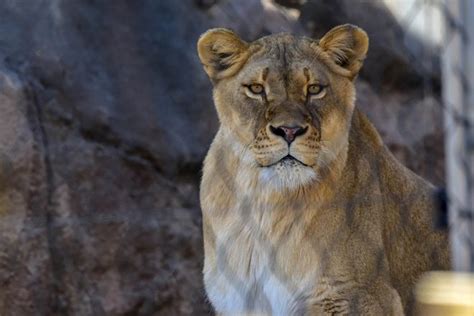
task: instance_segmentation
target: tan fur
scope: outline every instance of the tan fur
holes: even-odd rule
[[[282,34],[268,36],[248,44],[230,30],[216,29],[204,33],[198,44],[199,56],[214,85],[214,99],[221,125],[205,160],[201,188],[205,256],[204,277],[207,294],[217,313],[225,315],[399,315],[412,312],[412,287],[422,272],[432,269],[445,269],[449,267],[448,244],[446,235],[432,229],[433,187],[397,162],[383,144],[377,132],[364,115],[354,108],[355,95],[354,80],[368,50],[368,38],[364,31],[352,25],[344,25],[333,29],[319,41]],[[271,126],[297,126],[308,128],[289,145],[282,137],[273,133]],[[315,97],[307,95],[307,87],[315,82],[325,85],[324,92]],[[266,95],[255,95],[247,88],[251,83],[264,85]],[[298,160],[280,160],[288,155]]]

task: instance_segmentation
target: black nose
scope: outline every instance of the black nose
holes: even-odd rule
[[[304,128],[299,126],[295,127],[290,127],[282,126],[276,127],[270,126],[270,129],[273,134],[283,137],[287,142],[289,144],[294,141],[294,139],[298,136],[302,135],[307,131],[307,127]]]

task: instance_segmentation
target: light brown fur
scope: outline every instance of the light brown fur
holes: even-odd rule
[[[432,213],[435,208],[432,186],[396,161],[384,145],[377,131],[363,114],[354,108],[355,94],[354,81],[368,50],[368,38],[364,31],[352,25],[343,25],[333,29],[319,41],[285,34],[272,35],[248,44],[228,29],[214,29],[203,34],[198,43],[198,52],[205,69],[214,85],[214,98],[221,125],[205,160],[201,189],[205,254],[204,279],[208,296],[217,313],[225,315],[401,315],[412,311],[413,302],[412,289],[417,279],[425,270],[449,268],[448,244],[446,235],[432,229]],[[296,126],[302,126],[307,129],[290,144],[272,131],[272,126]],[[254,95],[248,86],[252,84],[261,84],[265,89],[265,95]],[[325,88],[316,96],[308,94],[308,86],[316,83]],[[296,159],[280,160],[289,154]]]

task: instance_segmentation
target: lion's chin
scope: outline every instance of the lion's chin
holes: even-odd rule
[[[293,156],[289,155],[287,155],[279,160],[265,167],[270,167],[278,165],[294,166],[301,165],[308,167],[308,165]]]
[[[309,184],[317,180],[318,178],[316,171],[311,167],[307,165],[295,158],[290,156],[286,156],[275,163],[271,165],[261,168],[260,173],[260,181],[265,185],[277,190],[291,189],[296,189]]]

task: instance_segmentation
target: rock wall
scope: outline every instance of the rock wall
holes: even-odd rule
[[[327,2],[308,1],[302,8],[296,1],[280,1],[287,9],[267,0],[108,1],[104,0],[74,1],[55,0],[13,1],[0,2],[0,315],[205,315],[210,313],[201,281],[202,255],[201,223],[198,199],[198,187],[201,163],[218,124],[211,100],[211,88],[196,55],[195,44],[199,35],[210,27],[221,26],[231,27],[248,40],[270,33],[285,31],[310,35],[343,21],[327,18],[325,23],[319,23],[317,14]],[[396,60],[382,68],[369,65],[358,82],[359,104],[377,124],[384,138],[399,157],[412,168],[438,184],[443,182],[441,129],[434,127],[441,122],[438,96],[423,98],[419,81],[409,88],[389,80],[378,86],[375,74],[389,78],[391,66],[398,70],[401,62],[407,70],[405,77],[425,75],[402,58],[388,54]],[[368,17],[362,14],[351,23],[363,23]]]

